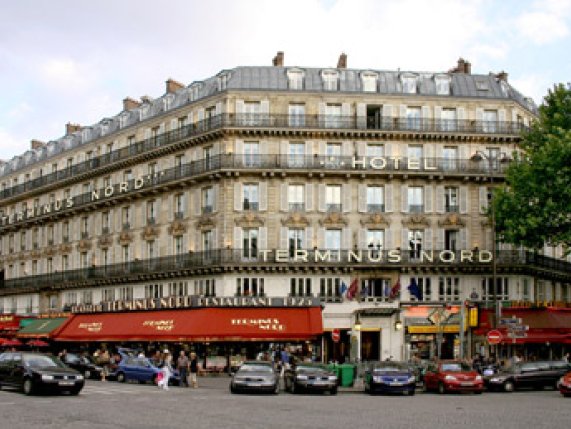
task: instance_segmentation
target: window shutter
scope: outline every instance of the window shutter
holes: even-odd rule
[[[321,227],[319,227],[317,233],[317,245],[318,249],[323,249],[325,246],[325,228]]]
[[[498,129],[502,131],[503,132],[507,131],[506,116],[506,110],[504,109],[499,109],[498,112]]]
[[[239,139],[236,139],[235,144],[235,164],[241,166],[243,163],[243,157],[244,147],[243,140]]]
[[[213,212],[217,212],[218,211],[218,207],[219,189],[219,184],[215,184],[212,189],[213,189],[213,208],[212,206]]]
[[[424,212],[427,213],[432,213],[433,209],[433,202],[432,197],[433,199],[432,190],[432,185],[427,185],[425,186],[424,187]]]
[[[383,248],[386,250],[393,250],[394,245],[393,236],[393,231],[389,229],[385,229],[384,232],[384,244]]]
[[[217,102],[215,106],[215,115],[221,115],[223,112],[223,103],[221,102]]]
[[[436,245],[436,249],[434,249],[439,251],[444,249],[445,234],[445,230],[441,228],[438,228],[437,230]]]
[[[432,250],[433,248],[433,232],[431,228],[428,228],[424,230],[424,239],[423,248],[427,250]]]
[[[367,249],[367,230],[363,228],[359,228],[358,235],[358,249]]]
[[[326,189],[326,185],[324,184],[319,184],[318,187],[319,190],[318,195],[318,211],[323,212],[327,211],[326,210],[326,203],[325,199]]]
[[[170,131],[176,130],[178,127],[178,120],[176,119],[171,119],[170,124]]]
[[[198,122],[200,122],[204,120],[205,116],[205,109],[203,108],[199,108],[197,111],[197,118]]]
[[[366,213],[367,211],[367,186],[364,184],[359,184],[358,191],[358,211],[361,213]]]
[[[350,184],[343,184],[342,187],[342,192],[343,212],[347,213],[352,211],[352,206],[351,201],[352,197],[351,186]]]
[[[479,191],[479,196],[480,212],[481,214],[486,213],[486,212],[488,208],[488,192],[487,187],[484,186],[480,186]]]
[[[315,186],[311,183],[306,183],[305,186],[305,207],[306,211],[312,211],[314,210],[313,197],[313,186]]]
[[[350,103],[342,103],[341,108],[341,114],[343,118],[343,123],[347,125],[351,124],[350,123],[351,115],[351,108]]]
[[[406,185],[401,185],[401,211],[405,213],[409,212],[408,211],[408,186]]]
[[[364,103],[357,103],[356,107],[357,115],[357,128],[360,129],[366,129],[366,104]]]
[[[236,99],[235,106],[235,113],[238,115],[240,115],[244,113],[244,100],[240,99]]]
[[[174,206],[175,196],[176,195],[172,194],[171,195],[157,199],[157,208],[158,208],[156,216],[157,218],[157,222],[160,223],[160,218],[162,210],[161,209],[161,200],[163,200],[166,198],[167,202],[168,212],[168,221],[171,222],[174,220],[174,210],[175,212]]]
[[[326,103],[322,102],[320,102],[318,106],[319,120],[319,126],[322,127],[325,125],[326,105]]]
[[[281,140],[280,143],[280,154],[283,160],[287,159],[287,158],[289,151],[289,142],[286,140]]]
[[[200,216],[201,212],[201,206],[202,208],[201,201],[201,189],[199,188],[194,190],[194,213],[196,216]]]
[[[444,192],[444,186],[440,185],[439,184],[436,188],[436,213],[444,213],[445,209]]]
[[[237,211],[242,211],[243,207],[243,206],[242,183],[238,182],[235,182],[234,187],[234,210]]]
[[[399,155],[396,153],[398,152],[397,147],[392,144],[388,142],[384,144],[384,149],[385,157],[395,156]],[[393,146],[394,146],[394,150],[393,151]]]
[[[235,226],[234,229],[234,244],[233,248],[236,249],[242,249],[243,244],[242,242],[243,238],[242,229],[241,227]]]
[[[280,188],[280,210],[286,212],[289,210],[288,191],[288,183],[281,183]]]
[[[144,139],[147,140],[151,138],[151,130],[152,129],[148,128],[144,130]]]
[[[305,241],[306,239],[305,248],[307,249],[311,249],[313,246],[313,228],[311,227],[306,227],[305,230]]]
[[[268,191],[267,182],[264,181],[259,183],[259,210],[262,211],[266,211],[268,207],[268,202],[267,195]]]
[[[342,232],[341,243],[341,249],[343,250],[347,250],[352,248],[352,235],[351,228],[347,227],[343,228]]]
[[[399,108],[399,119],[401,124],[406,122],[405,120],[407,116],[407,106],[405,105],[400,105]]]
[[[384,188],[384,194],[385,202],[384,200],[385,208],[385,212],[389,213],[394,211],[393,210],[393,185],[391,184],[386,184]]]
[[[422,129],[425,130],[430,130],[431,128],[431,124],[432,114],[430,106],[422,106],[421,110],[422,112]]]
[[[262,100],[260,103],[260,110],[263,122],[266,126],[269,122],[269,108],[270,110],[269,104],[269,100]]]
[[[459,190],[459,209],[461,214],[465,214],[468,213],[469,209],[468,205],[469,203],[469,191],[467,187],[465,186],[461,186]]]
[[[401,251],[404,251],[409,249],[409,232],[408,228],[402,228],[401,231]]]
[[[426,163],[426,164],[430,166],[432,166],[439,165],[433,160],[434,156],[434,149],[435,149],[433,144],[425,144],[423,147],[423,155],[425,159],[431,160]],[[421,169],[424,169],[424,162],[421,162]]]
[[[385,129],[389,129],[389,130],[393,128],[393,118],[392,120],[393,114],[393,106],[388,104],[387,105],[383,105],[382,110],[382,128]]]
[[[279,240],[280,246],[280,250],[283,250],[288,249],[288,228],[283,226],[281,227],[280,228],[280,235]]]
[[[356,142],[356,155],[359,157],[364,157],[366,154],[366,142],[364,141],[360,141]]]
[[[319,156],[325,156],[326,154],[326,142],[324,141],[320,141],[318,142],[319,150]]]
[[[352,141],[343,141],[342,144],[342,156],[347,157],[352,157],[354,154],[354,145]],[[351,166],[346,166],[349,167]]]
[[[307,157],[312,157],[313,155],[313,142],[311,141],[306,141],[305,144],[305,153]],[[306,163],[310,164],[313,161],[310,159],[306,159]]]
[[[459,244],[460,250],[468,250],[468,238],[467,229],[463,228],[459,230]]]
[[[480,123],[481,122],[483,121],[484,111],[484,109],[480,108],[476,108],[475,115],[476,113],[476,121]]]
[[[266,250],[268,248],[267,243],[267,227],[263,226],[261,227],[260,227],[258,232],[259,236],[259,241],[258,248],[262,250]]]
[[[442,106],[435,106],[434,109],[434,117],[435,121],[439,121],[441,119],[442,111]]]
[[[218,242],[218,230],[217,228],[213,228],[212,231],[212,247],[213,249],[217,249],[221,247]]]

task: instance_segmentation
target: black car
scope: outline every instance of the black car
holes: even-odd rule
[[[518,363],[509,368],[492,375],[484,377],[485,384],[489,390],[510,392],[516,389],[523,388],[532,388],[541,389],[545,387],[552,387],[556,389],[559,379],[564,375],[571,370],[571,365],[562,361],[539,361],[535,362]]]
[[[246,392],[253,392],[270,393],[279,394],[279,376],[274,369],[271,362],[261,361],[247,361],[242,364],[236,373],[234,373],[230,384],[230,389],[231,393]]]
[[[91,357],[77,354],[75,353],[66,353],[61,359],[66,365],[78,371],[83,374],[86,379],[101,379],[101,374],[104,369],[100,366],[95,364]]]
[[[333,395],[337,394],[338,386],[338,379],[336,375],[330,371],[323,365],[307,363],[299,363],[284,371],[284,376],[285,390],[294,393],[305,391],[319,391],[323,392],[327,391]]]
[[[403,393],[409,395],[414,395],[415,391],[417,378],[411,367],[406,363],[391,361],[373,363],[365,372],[365,392],[372,394],[377,392],[390,393]]]
[[[44,392],[63,392],[76,395],[80,392],[84,385],[84,378],[82,374],[75,370],[66,366],[62,361],[55,357],[41,353],[25,352],[8,352],[0,354],[0,387],[7,386],[21,388],[26,395]]]

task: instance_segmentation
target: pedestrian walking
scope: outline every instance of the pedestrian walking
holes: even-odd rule
[[[196,353],[192,352],[191,351],[190,358],[190,379],[189,381],[193,388],[198,388],[197,376],[198,372],[198,359]]]
[[[177,360],[177,368],[179,372],[181,386],[189,387],[188,377],[188,373],[190,362],[184,351],[180,351],[180,354]]]
[[[101,373],[101,381],[106,381],[106,378],[109,374],[110,357],[109,353],[106,349],[102,349],[100,353],[99,351],[98,363],[102,368],[103,369]]]
[[[163,362],[161,370],[161,374],[162,376],[158,382],[158,387],[164,390],[169,390],[169,380],[172,373],[172,357],[168,349],[165,349],[163,355]]]

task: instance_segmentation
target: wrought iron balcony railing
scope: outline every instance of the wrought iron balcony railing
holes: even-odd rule
[[[446,262],[438,258],[439,251],[434,250],[434,259],[421,258],[416,252],[399,251],[400,261],[391,260],[391,252],[397,251],[364,249],[331,251],[323,250],[307,250],[306,258],[290,257],[285,260],[283,255],[277,260],[270,251],[260,250],[249,258],[243,258],[243,249],[215,249],[203,252],[198,252],[99,266],[10,279],[4,280],[3,289],[25,288],[36,289],[57,285],[63,288],[100,282],[115,279],[122,282],[135,281],[150,274],[172,277],[190,275],[197,270],[213,269],[231,265],[243,267],[276,266],[338,267],[343,266],[354,269],[380,268],[385,269],[411,267],[478,267],[478,274],[493,270],[491,261],[479,262],[476,251],[472,262],[466,261],[460,252],[445,254]],[[514,269],[521,270],[548,270],[571,279],[571,262],[522,251],[502,251],[497,251],[497,267],[506,270]],[[362,256],[359,262],[352,255],[360,252]],[[324,259],[322,255],[331,255]]]
[[[0,191],[0,199],[10,198],[45,186],[59,183],[96,170],[152,151],[158,148],[168,146],[187,139],[224,128],[275,128],[312,130],[313,129],[387,131],[396,132],[451,133],[474,134],[508,135],[517,136],[526,128],[522,123],[508,121],[500,122],[465,120],[443,120],[423,118],[415,119],[400,117],[383,117],[371,122],[364,116],[345,116],[305,115],[303,121],[299,120],[299,115],[294,115],[296,120],[292,120],[292,115],[246,114],[221,114],[135,143],[49,174],[43,175]],[[251,158],[252,166],[256,167],[256,161]],[[205,169],[210,169],[210,165],[205,165]]]

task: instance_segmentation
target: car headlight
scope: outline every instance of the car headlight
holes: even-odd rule
[[[328,379],[330,381],[337,381],[337,376],[333,375],[331,376],[329,376]]]
[[[481,375],[477,375],[475,378],[476,381],[482,381],[483,379]]]
[[[296,379],[301,380],[308,380],[308,376],[304,375],[298,375],[297,374]]]
[[[52,375],[42,375],[41,377],[42,381],[50,381],[54,380],[54,376]]]
[[[83,380],[84,378],[84,376],[80,374],[76,376],[76,380]]]
[[[446,375],[445,378],[446,381],[455,381],[457,380],[455,376],[450,375]]]
[[[408,379],[408,383],[411,383],[416,382],[416,377],[414,376],[410,376]]]
[[[382,377],[380,376],[373,376],[373,381],[379,383],[383,382],[382,381]]]

